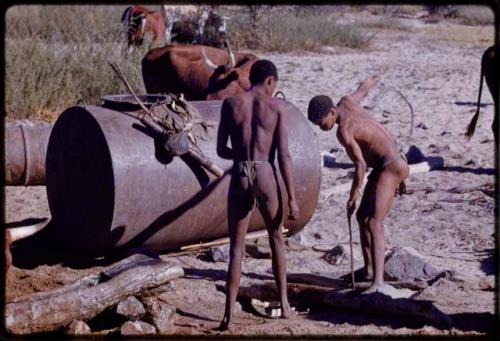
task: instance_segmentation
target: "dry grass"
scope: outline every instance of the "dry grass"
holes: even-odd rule
[[[120,64],[136,90],[144,92],[140,70],[140,61],[146,49],[127,55],[120,24],[120,17],[123,6],[102,6],[100,13],[95,7],[85,6],[16,6],[9,9],[6,16],[6,59],[5,80],[6,110],[8,118],[28,118],[49,121],[53,121],[62,110],[77,103],[80,99],[91,104],[99,104],[101,95],[124,92],[125,88],[117,78],[108,64],[108,60],[115,60]],[[109,17],[112,13],[116,21],[110,23]]]
[[[425,32],[427,37],[431,40],[461,44],[473,44],[477,46],[484,47],[491,45],[494,40],[494,26],[474,26],[474,27],[441,22],[439,23],[426,26],[418,30]]]

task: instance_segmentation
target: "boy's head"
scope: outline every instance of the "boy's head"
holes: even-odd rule
[[[250,72],[249,79],[252,86],[257,86],[264,85],[266,88],[266,93],[271,96],[276,87],[278,79],[278,72],[276,67],[271,61],[262,59],[255,62],[252,66]]]
[[[328,130],[332,128],[334,123],[336,119],[335,114],[335,107],[330,97],[325,95],[317,95],[310,100],[308,107],[308,118],[314,125],[318,125],[322,130]]]

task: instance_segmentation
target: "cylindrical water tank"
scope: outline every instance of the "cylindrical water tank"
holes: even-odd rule
[[[230,173],[226,172],[222,178],[216,178],[188,157],[171,157],[165,154],[161,144],[141,122],[125,112],[97,106],[75,106],[64,111],[55,123],[50,137],[47,155],[47,189],[49,205],[58,240],[74,247],[75,252],[97,255],[122,247],[142,247],[162,251],[176,249],[181,246],[227,236],[227,195]],[[285,104],[288,123],[289,146],[292,158],[295,189],[300,210],[300,218],[295,221],[284,220],[284,225],[292,234],[301,230],[311,218],[319,197],[321,164],[317,141],[303,114],[289,102]],[[196,107],[204,119],[217,122],[206,141],[199,138],[199,147],[212,161],[225,170],[230,170],[232,162],[218,157],[216,153],[216,132],[220,114],[221,101],[190,102]],[[259,230],[265,227],[257,208],[252,215],[249,231]],[[288,214],[286,192],[280,175],[278,175],[282,189],[285,214]]]

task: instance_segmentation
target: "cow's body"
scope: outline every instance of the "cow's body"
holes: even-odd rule
[[[482,90],[483,75],[494,101],[494,111],[495,113],[492,127],[495,139],[496,146],[498,146],[499,140],[499,113],[500,109],[499,104],[500,62],[500,55],[499,53],[500,45],[495,45],[488,48],[483,54],[481,62],[480,85],[479,89],[477,110],[467,129],[466,137],[471,138],[474,132],[480,109],[480,105]]]
[[[159,46],[165,44],[165,22],[164,18],[160,12],[151,10],[141,6],[129,6],[124,12],[122,16],[122,22],[127,28],[127,39],[129,48],[142,45],[142,44],[145,35],[150,33],[152,41],[152,46]]]
[[[142,61],[142,74],[147,93],[173,93],[178,94],[183,93],[187,100],[211,100],[222,99],[245,91],[250,88],[249,76],[250,68],[257,59],[256,55],[239,53],[234,54],[235,60],[235,67],[229,70],[224,66],[228,61],[228,54],[226,50],[199,45],[190,46],[171,45],[153,49],[146,54]],[[215,70],[207,66],[201,49],[205,49],[207,55],[214,64],[221,65]]]

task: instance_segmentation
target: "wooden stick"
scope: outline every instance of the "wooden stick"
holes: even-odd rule
[[[113,306],[130,295],[136,295],[147,289],[158,287],[173,279],[183,276],[184,272],[180,266],[170,266],[167,262],[159,261],[155,264],[131,268],[122,272],[110,279],[89,287],[82,286],[70,291],[51,292],[46,295],[40,294],[32,299],[27,299],[5,304],[5,327],[8,332],[14,334],[25,334],[52,331],[66,326],[74,320],[89,320],[107,308]]]
[[[151,112],[149,110],[136,95],[131,86],[128,82],[126,78],[116,62],[110,62],[109,64],[115,72],[125,85],[131,94],[139,105],[147,114],[151,116]]]
[[[428,160],[415,164],[409,165],[409,175],[427,172],[437,169],[442,168],[444,164],[444,160],[440,157],[430,157],[426,159]],[[349,181],[348,183],[341,184],[333,187],[323,192],[322,196],[322,200],[325,200],[335,194],[340,194],[350,190],[352,185]],[[362,183],[362,187],[366,184],[369,174],[369,173],[364,176]]]
[[[354,272],[354,268],[353,251],[352,231],[351,218],[351,213],[350,215],[348,211],[347,215],[349,232],[350,255],[351,279],[352,289],[354,289],[356,288]]]
[[[180,251],[185,251],[189,250],[190,251],[202,249],[225,244],[230,243],[230,239],[227,237],[223,238],[217,239],[213,241],[202,243],[192,244],[185,246],[181,247]],[[256,239],[260,237],[264,237],[269,235],[266,230],[262,230],[260,231],[256,231],[248,233],[245,237],[245,240],[249,240]],[[289,230],[284,227],[282,233],[285,235]]]

